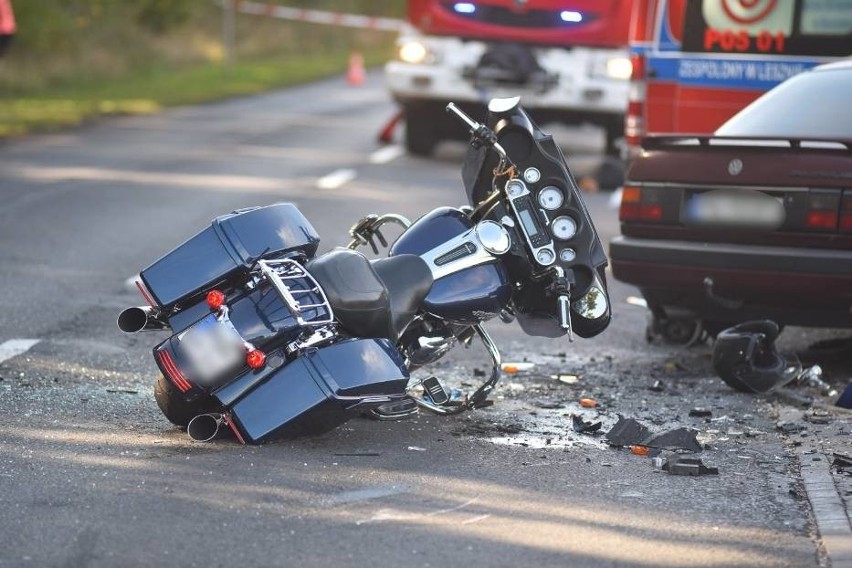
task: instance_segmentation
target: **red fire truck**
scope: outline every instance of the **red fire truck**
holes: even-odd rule
[[[730,117],[764,92],[786,79],[815,65],[852,54],[852,2],[848,0],[633,0],[630,34],[632,77],[625,132],[628,145],[632,153],[646,133],[711,133]]]
[[[406,122],[406,145],[411,154],[430,154],[437,140],[456,137],[464,133],[447,117],[444,107],[452,100],[474,117],[482,119],[486,101],[492,97],[521,95],[524,106],[538,122],[592,123],[603,127],[607,134],[607,146],[612,152],[616,140],[622,137],[631,69],[627,48],[631,2],[623,0],[435,0],[408,0],[408,24],[398,40],[398,58],[386,65],[386,80],[393,97],[402,105]]]

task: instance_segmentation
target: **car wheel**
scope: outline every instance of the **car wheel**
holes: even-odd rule
[[[221,410],[221,407],[208,397],[188,402],[182,399],[178,394],[174,386],[164,377],[160,376],[156,383],[154,391],[155,399],[164,416],[172,423],[178,426],[185,427],[191,419],[198,415]]]
[[[693,345],[705,337],[702,321],[698,319],[686,318],[668,319],[653,316],[646,332],[646,338],[649,342],[658,338],[667,344],[688,347]]]
[[[406,119],[405,132],[405,145],[408,152],[413,155],[427,157],[432,154],[437,143],[437,139],[434,129],[434,125],[430,120],[430,116],[425,112],[417,113],[407,109],[405,115]]]

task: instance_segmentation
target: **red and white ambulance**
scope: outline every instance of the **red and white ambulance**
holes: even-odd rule
[[[654,133],[712,133],[728,119],[763,93],[788,78],[821,63],[852,55],[852,0],[634,0],[630,31],[630,48],[633,73],[625,129],[626,140],[633,155],[644,135]]]

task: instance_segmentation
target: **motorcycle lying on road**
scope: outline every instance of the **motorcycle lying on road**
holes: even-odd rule
[[[520,106],[518,98],[491,100],[485,125],[475,121],[451,103],[447,108],[470,130],[472,140],[461,172],[469,206],[437,208],[412,223],[396,214],[365,216],[350,229],[351,245],[316,256],[320,238],[298,208],[287,203],[238,210],[222,217],[142,271],[136,284],[149,306],[127,308],[117,318],[121,331],[169,330],[172,334],[152,350],[161,374],[154,396],[167,419],[186,428],[194,440],[210,440],[229,429],[242,444],[327,432],[359,413],[386,420],[408,417],[422,408],[443,415],[483,407],[501,375],[500,354],[482,324],[494,317],[517,322],[528,335],[551,337],[596,336],[608,326],[611,314],[605,275],[606,255],[574,178],[554,140],[540,130]],[[411,380],[411,373],[438,360],[457,344],[468,344],[478,337],[492,358],[492,371],[472,393],[449,391],[436,376]],[[387,243],[380,230],[386,224],[400,224],[405,230],[389,247],[387,257],[370,260],[355,249]]]

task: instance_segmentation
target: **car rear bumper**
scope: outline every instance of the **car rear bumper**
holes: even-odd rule
[[[637,286],[653,308],[686,310],[704,318],[720,321],[738,321],[755,317],[770,317],[791,325],[852,327],[852,251],[789,247],[778,247],[716,243],[643,239],[622,236],[612,239],[610,252],[613,275],[619,280]]]

